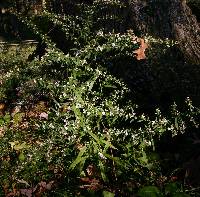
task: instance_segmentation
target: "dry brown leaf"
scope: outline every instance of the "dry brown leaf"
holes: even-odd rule
[[[33,195],[33,189],[19,189],[20,193],[21,194],[28,197],[32,197]]]
[[[3,116],[5,109],[5,104],[4,103],[0,103],[0,116]]]
[[[84,184],[79,187],[82,189],[87,189],[96,191],[97,190],[101,189],[103,187],[99,180],[94,178],[92,179],[91,179],[87,177],[83,177],[85,178],[80,178],[80,179]]]
[[[21,125],[20,123],[20,129],[24,130],[29,128],[29,122],[28,121],[24,121],[24,123],[23,121]]]
[[[88,176],[90,177],[95,176],[96,173],[97,175],[97,171],[95,166],[91,164],[91,165],[88,166],[86,170]]]
[[[79,150],[81,150],[84,146],[85,145],[81,144],[79,137],[76,141],[76,143],[75,148]]]
[[[43,120],[47,120],[48,119],[48,115],[47,113],[49,109],[48,110],[47,103],[44,101],[38,101],[38,103],[37,103],[28,111],[26,113],[27,118],[35,118],[33,119],[38,118]]]
[[[42,101],[37,101],[39,102],[35,105],[33,110],[38,113],[40,113],[48,111],[47,104],[46,102],[41,100]]]
[[[134,53],[137,60],[141,60],[146,59],[145,51],[148,47],[148,45],[146,44],[144,39],[140,38],[139,37],[138,41],[140,44],[140,45],[139,49],[136,50],[132,53]]]
[[[43,113],[39,114],[39,118],[42,119],[46,119],[47,121],[48,117],[48,114],[45,112],[41,112]]]
[[[0,137],[3,137],[4,136],[4,132],[5,132],[3,127],[1,127],[0,130]]]
[[[13,197],[11,196],[15,197],[13,196],[19,196],[19,191],[15,188],[13,188],[13,191],[6,194],[6,197]]]
[[[4,110],[5,108],[5,104],[4,103],[0,103],[0,110]]]
[[[37,118],[38,114],[33,111],[28,111],[26,115],[28,118]]]
[[[18,113],[21,111],[21,106],[19,105],[17,106],[16,106],[12,109],[11,114],[12,118],[13,117]]]

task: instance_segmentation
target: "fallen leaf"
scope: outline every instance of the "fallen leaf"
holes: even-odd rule
[[[13,188],[13,191],[9,193],[6,194],[6,197],[19,196],[19,191],[15,188]]]
[[[24,130],[28,128],[29,128],[29,122],[27,121],[25,121],[21,123],[20,126],[21,129]]]
[[[33,193],[33,189],[21,189],[19,190],[21,194],[28,197],[32,197],[34,195],[32,195]]]
[[[47,121],[48,117],[48,114],[46,112],[42,112],[39,116],[40,119],[46,119]]]
[[[0,116],[3,116],[5,109],[5,104],[4,103],[0,103]]]
[[[83,177],[85,178],[80,178],[80,179],[84,184],[79,187],[82,189],[87,189],[95,191],[101,189],[102,187],[102,186],[99,180],[94,178],[92,179],[91,179],[87,177]]]
[[[3,137],[4,136],[4,132],[5,132],[3,127],[1,127],[0,130],[0,137]]]
[[[177,181],[178,179],[178,177],[176,176],[172,176],[171,179],[171,181]]]
[[[46,186],[46,189],[49,190],[51,190],[53,186],[54,182],[55,181],[53,181],[49,182]]]
[[[20,106],[16,106],[12,109],[11,114],[12,118],[13,117],[18,113],[21,111],[21,106],[19,105]]]
[[[140,38],[138,40],[140,44],[140,45],[139,49],[136,50],[132,53],[134,53],[137,60],[147,59],[146,58],[145,51],[148,47],[149,46],[145,43],[144,39]]]
[[[94,165],[89,165],[86,170],[88,176],[90,177],[95,175],[96,173],[96,169]]]
[[[38,101],[38,102],[33,108],[34,111],[38,113],[44,112],[48,110],[47,107],[47,103],[44,101]]]
[[[83,177],[79,179],[83,182],[90,182],[90,178],[88,177]]]
[[[4,103],[0,103],[0,110],[4,110],[5,108],[5,104]]]
[[[34,111],[31,111],[27,112],[26,116],[29,118],[37,118],[37,113],[33,112]]]
[[[54,182],[55,181],[49,181],[51,182],[47,183],[43,181],[42,180],[39,184],[38,182],[38,186],[37,191],[35,190],[36,191],[35,196],[39,196],[38,197],[43,195],[41,194],[44,194],[47,190],[51,190],[53,186]]]
[[[42,181],[41,181],[38,185],[44,188],[46,188],[46,184],[47,186],[46,182]]]

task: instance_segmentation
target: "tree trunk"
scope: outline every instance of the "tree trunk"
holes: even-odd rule
[[[187,60],[192,63],[200,65],[200,27],[195,16],[194,16],[184,0],[164,0],[166,1],[160,0],[130,0],[129,6],[130,8],[130,21],[133,29],[138,31],[143,34],[149,34],[157,37],[164,38],[174,39],[178,41],[178,45]]]

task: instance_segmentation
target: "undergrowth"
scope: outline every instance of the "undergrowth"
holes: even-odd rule
[[[154,104],[152,112],[144,111],[145,107],[139,106],[146,102],[144,88],[150,90],[149,97],[155,94],[155,99],[161,99],[159,93],[155,87],[155,72],[159,77],[161,64],[156,64],[155,55],[152,51],[155,43],[150,36],[146,38],[152,46],[149,50],[149,60],[137,62],[132,52],[140,47],[136,37],[132,31],[121,33],[106,33],[102,30],[96,32],[92,22],[95,7],[84,7],[82,15],[76,17],[68,16],[63,17],[46,11],[40,16],[29,17],[15,12],[18,18],[35,34],[39,41],[45,44],[44,55],[36,54],[33,60],[29,59],[32,47],[20,52],[14,56],[9,50],[2,52],[0,60],[2,75],[0,79],[1,86],[0,91],[0,159],[0,195],[5,196],[105,196],[174,196],[197,196],[185,174],[187,170],[182,164],[186,162],[180,152],[175,153],[167,150],[169,145],[174,146],[173,140],[186,135],[189,140],[193,140],[184,156],[189,160],[198,140],[195,131],[199,129],[199,108],[195,107],[190,99],[186,97],[181,109],[174,102],[165,114]],[[166,41],[159,41],[160,53],[160,61],[168,49],[177,44],[166,39]],[[126,74],[129,70],[125,69],[127,65],[135,72]],[[59,40],[56,36],[52,37],[53,32],[63,37]],[[65,48],[63,43],[70,43]],[[121,73],[117,72],[120,67]]]

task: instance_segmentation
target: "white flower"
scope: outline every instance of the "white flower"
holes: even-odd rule
[[[106,115],[106,114],[103,110],[102,115]]]
[[[100,151],[98,154],[99,156],[102,160],[106,160],[107,159]]]

